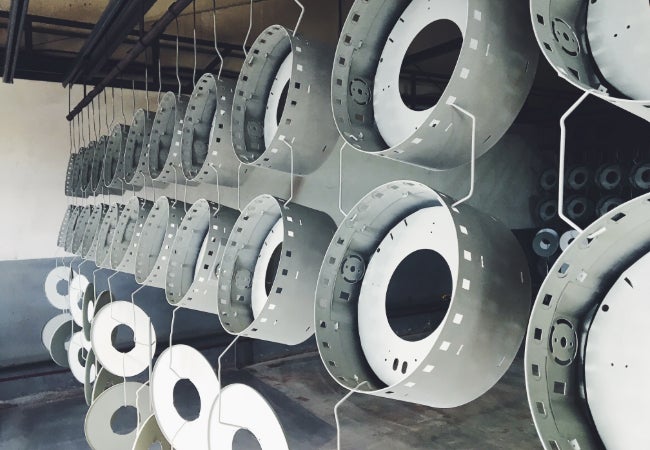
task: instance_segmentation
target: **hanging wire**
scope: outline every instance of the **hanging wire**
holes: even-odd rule
[[[298,29],[302,20],[303,16],[305,12],[305,8],[303,4],[299,1],[298,0],[294,0],[294,2],[298,5],[301,10],[301,11],[296,24],[294,28],[293,35],[295,38]]]
[[[194,55],[193,75],[192,79],[193,83],[193,88],[197,87],[196,86],[196,82],[197,60],[197,49],[196,28],[196,1],[192,1],[193,11],[193,49]]]
[[[215,50],[220,61],[218,74],[217,76],[217,80],[221,81],[221,75],[223,67],[224,61],[223,57],[218,47],[217,37],[216,14],[216,0],[213,0],[213,26],[214,44]]]
[[[160,103],[161,94],[162,86],[162,81],[161,62],[159,57],[158,60],[158,68],[159,84],[157,100],[158,106]]]
[[[244,42],[242,46],[244,54],[247,59],[248,56],[248,52],[246,48],[246,45],[250,36],[251,30],[252,30],[253,16],[253,0],[250,1],[249,16],[249,25],[247,33]]]

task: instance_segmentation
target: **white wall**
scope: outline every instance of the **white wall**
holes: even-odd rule
[[[48,258],[64,255],[62,250],[57,250],[56,243],[58,230],[68,202],[64,194],[65,174],[70,150],[69,127],[65,117],[68,111],[68,90],[57,83],[51,83],[17,80],[14,85],[0,84],[0,208],[0,261]],[[133,107],[133,96],[130,90],[125,92],[124,108],[127,122],[131,122]],[[145,107],[144,93],[136,93],[136,108]],[[74,88],[71,102],[75,105],[82,95],[81,88]],[[120,90],[115,90],[118,113],[121,119]],[[155,93],[150,95],[150,109],[155,110]],[[104,123],[104,107],[102,94],[102,123]],[[112,110],[109,89],[108,93],[109,111]],[[102,133],[107,133],[104,125]]]

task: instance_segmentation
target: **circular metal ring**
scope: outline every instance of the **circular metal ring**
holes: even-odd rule
[[[52,341],[52,338],[57,330],[65,324],[67,324],[70,329],[71,326],[72,316],[68,313],[61,313],[56,316],[52,317],[44,326],[41,333],[41,341],[43,345],[49,353]]]
[[[148,367],[150,355],[155,354],[156,342],[156,335],[149,316],[139,307],[131,302],[121,301],[114,301],[105,306],[96,314],[91,327],[91,343],[97,359],[103,367],[116,375],[126,377],[138,375]],[[115,348],[112,339],[113,332],[119,325],[124,325],[132,329],[134,337],[134,346],[130,351],[123,352]]]
[[[590,169],[586,166],[576,166],[569,170],[567,177],[567,183],[570,189],[576,191],[580,191],[586,188],[591,180],[592,176]]]
[[[71,197],[77,195],[76,188],[76,173],[78,165],[77,157],[78,157],[77,153],[71,153],[69,157],[66,173],[65,185],[64,192],[66,196]]]
[[[91,180],[93,157],[97,145],[97,141],[91,141],[87,147],[80,149],[81,160],[80,188],[84,197],[90,196],[92,192]]]
[[[650,163],[637,164],[631,171],[630,176],[630,182],[634,188],[644,191],[650,190]]]
[[[92,208],[92,212],[86,223],[80,251],[80,255],[86,260],[94,261],[96,257],[97,244],[98,238],[98,232],[105,216],[109,209],[109,205],[101,203],[103,204],[95,205]]]
[[[561,235],[560,240],[560,250],[565,251],[574,240],[579,236],[579,232],[575,230],[569,230]]]
[[[241,162],[304,176],[317,169],[326,159],[338,137],[331,112],[327,106],[330,98],[330,85],[328,77],[331,72],[332,50],[313,41],[309,41],[278,25],[272,25],[262,32],[253,44],[240,73],[233,100],[232,123],[232,140],[235,152]]]
[[[559,238],[558,234],[555,230],[547,228],[548,229],[543,229],[537,232],[533,240],[533,249],[536,254],[541,257],[546,258],[553,256],[557,251],[559,247]]]
[[[71,271],[71,279],[69,282],[68,307],[75,323],[81,327],[83,324],[83,301],[87,292],[90,291],[89,295],[92,295],[93,287],[85,275]]]
[[[79,382],[83,384],[85,379],[87,358],[89,350],[91,350],[91,344],[85,338],[82,332],[80,331],[73,334],[68,347],[68,364],[75,379]]]
[[[154,180],[163,182],[182,183],[185,179],[181,164],[181,147],[183,123],[189,99],[187,95],[178,96],[172,92],[167,92],[162,97],[155,116],[147,149],[147,168],[145,172]]]
[[[161,430],[154,414],[152,414],[141,423],[140,428],[137,434],[132,450],[150,450],[151,448],[160,448],[162,450],[172,450],[171,444],[167,440]],[[158,447],[154,444],[160,445]]]
[[[555,220],[558,216],[558,204],[556,198],[545,198],[539,201],[535,209],[537,218],[542,224],[546,224]]]
[[[104,178],[104,165],[109,137],[105,135],[102,135],[97,142],[95,146],[92,150],[91,158],[90,177],[90,184],[89,186],[92,192],[96,194],[101,194],[104,190],[104,186],[103,182]]]
[[[103,183],[105,187],[113,189],[121,189],[124,187],[125,169],[124,158],[128,135],[130,131],[130,126],[123,124],[117,124],[112,129],[107,142],[103,166]]]
[[[135,272],[137,243],[139,242],[143,228],[153,205],[151,201],[137,197],[132,197],[126,204],[120,215],[115,227],[113,239],[110,249],[110,265],[113,270],[132,274]]]
[[[91,405],[103,392],[111,387],[123,382],[125,378],[116,376],[101,366],[97,360],[95,359],[99,368],[94,384],[92,386],[91,401]]]
[[[75,231],[78,225],[80,225],[78,220],[83,209],[84,208],[80,206],[78,206],[72,210],[67,222],[67,224],[65,232],[66,234],[64,242],[64,250],[69,253],[73,253],[73,242]]]
[[[166,438],[175,448],[208,449],[209,445],[208,437],[210,410],[219,393],[219,383],[216,375],[211,365],[197,350],[185,345],[175,345],[165,350],[158,358],[154,367],[151,382],[152,390],[153,408],[160,427]],[[185,420],[176,409],[173,396],[174,388],[180,380],[189,380],[194,386],[200,398],[200,409],[198,417],[192,421]]]
[[[45,280],[44,289],[46,297],[50,304],[56,308],[63,310],[68,309],[69,305],[68,297],[69,289],[69,283],[71,276],[71,269],[66,266],[57,266],[49,272]],[[61,283],[65,284],[65,293],[60,293],[58,287]]]
[[[118,156],[124,163],[124,182],[133,186],[143,186],[145,181],[143,175],[147,173],[147,146],[149,142],[155,114],[152,112],[139,109],[134,113],[133,119],[128,132],[126,143],[123,153]],[[121,174],[118,162],[118,168],[117,177]]]
[[[110,255],[111,245],[115,234],[115,230],[120,216],[124,208],[124,204],[115,203],[111,205],[107,213],[105,214],[98,231],[97,236],[95,263],[99,268],[109,269],[112,268],[110,262]]]
[[[541,287],[534,305],[526,339],[525,370],[529,403],[538,433],[546,449],[602,448],[603,444],[592,424],[592,417],[585,402],[584,381],[585,365],[582,357],[594,311],[599,307],[604,297],[617,278],[633,263],[650,251],[650,195],[645,195],[623,205],[597,220],[582,232],[559,258]],[[632,410],[618,410],[617,414],[637,414]],[[630,344],[638,353],[638,342]],[[611,386],[617,393],[622,387]],[[619,330],[627,325],[619,325]]]
[[[530,283],[526,259],[514,236],[502,224],[464,204],[453,207],[451,199],[419,183],[408,181],[395,181],[373,190],[352,209],[335,234],[323,261],[316,290],[316,337],[322,360],[330,375],[345,388],[378,396],[436,407],[455,407],[473,400],[491,388],[507,370],[516,354],[524,334],[529,309]],[[362,305],[362,301],[376,304],[374,309],[386,309],[376,303],[384,304],[387,294],[384,290],[399,260],[387,267],[374,259],[386,249],[399,259],[401,245],[438,252],[450,273],[450,291],[439,297],[448,303],[427,348],[422,349],[418,342],[398,342],[393,337],[394,331],[382,325],[385,334],[370,332],[365,342],[361,342],[361,324],[372,329],[371,321],[367,316],[371,308]],[[394,342],[395,348],[385,348],[376,342]],[[398,373],[380,378],[379,369]],[[430,267],[431,276],[437,275],[439,264]]]
[[[93,204],[82,207],[73,233],[71,250],[75,254],[80,256],[82,253],[82,244],[88,222],[92,214],[94,208]]]
[[[94,353],[91,346],[87,354],[85,367],[83,385],[84,383],[84,398],[88,406],[92,405],[93,400],[92,396],[93,386],[94,383],[97,378],[98,373],[101,368],[99,364],[96,360]]]
[[[596,206],[596,216],[600,217],[608,213],[618,207],[625,202],[622,198],[615,196],[608,196],[600,199]]]
[[[636,98],[632,100],[612,89],[603,76],[602,67],[597,66],[594,50],[590,43],[594,36],[589,34],[589,29],[596,30],[593,13],[595,2],[586,0],[530,0],[533,28],[540,48],[547,59],[561,77],[580,89],[618,106],[646,120],[650,120],[650,98]],[[600,22],[602,28],[618,27],[623,22],[627,27],[633,20],[635,27],[629,37],[639,32],[647,34],[647,6],[638,1],[633,8],[640,8],[636,14],[629,15],[629,10],[620,10],[632,4],[628,1],[616,2],[616,12]],[[646,51],[645,47],[635,42],[622,52],[612,49],[598,58],[610,56],[618,60],[624,57],[626,65],[618,67],[611,66],[604,68],[606,72],[623,70],[625,78],[630,79],[637,75],[634,70],[628,70],[630,66],[642,61],[646,62],[648,58],[635,58],[630,53],[634,51]],[[647,90],[647,81],[643,76],[644,71],[639,68],[638,76],[643,78],[643,86]],[[606,2],[600,1],[598,8],[607,9],[608,5],[599,5]],[[612,36],[603,36],[603,39],[612,39]],[[625,88],[624,84],[620,83],[620,90]]]
[[[332,76],[332,108],[340,134],[350,145],[364,151],[430,168],[449,169],[469,162],[472,136],[472,120],[450,105],[456,105],[476,116],[476,157],[482,155],[498,142],[512,124],[528,96],[536,71],[538,52],[526,21],[527,6],[518,1],[491,2],[486,0],[436,0],[387,0],[371,2],[356,0],[346,20],[337,48]],[[403,59],[414,35],[429,24],[447,18],[458,24],[463,33],[463,43],[453,74],[438,103],[426,112],[412,111],[405,107],[399,92],[399,74]]]
[[[243,210],[230,236],[222,259],[218,277],[219,288],[218,293],[219,319],[226,331],[233,334],[292,345],[300,344],[313,334],[313,302],[304,300],[312,298],[322,258],[336,227],[334,222],[324,213],[293,203],[288,205],[283,201],[269,195],[261,195],[252,200]],[[274,231],[282,234],[281,243],[268,237]],[[258,315],[254,315],[254,307],[262,310]],[[256,302],[254,297],[262,297],[263,301]],[[257,267],[260,260],[264,261],[263,267]],[[282,227],[275,227],[280,219]],[[256,272],[265,275],[255,277]]]
[[[115,385],[107,389],[92,403],[85,417],[84,428],[86,439],[90,447],[95,450],[130,449],[135,441],[137,430],[137,418],[133,428],[130,432],[123,434],[116,432],[112,429],[112,422],[115,413],[122,408],[131,407],[137,410],[137,393],[145,391],[150,388],[140,383],[130,381]]]
[[[57,246],[61,248],[65,247],[65,243],[67,235],[67,230],[71,223],[71,219],[73,215],[73,211],[79,207],[75,205],[68,205],[60,226],[57,241]]]
[[[573,221],[577,223],[589,223],[593,218],[595,211],[595,207],[593,203],[589,198],[579,195],[571,196],[566,199],[565,213]]]
[[[132,248],[135,252],[135,278],[138,283],[161,288],[165,287],[166,274],[173,245],[177,232],[185,215],[185,203],[161,196],[155,202],[144,224],[139,240],[132,242]]]
[[[251,387],[243,384],[235,383],[224,387],[212,406],[209,433],[210,449],[231,449],[235,435],[241,429],[247,430],[253,434],[262,450],[288,450],[289,448],[286,437],[279,419],[272,408],[263,396]],[[243,409],[241,405],[247,405]]]
[[[113,294],[108,291],[102,291],[96,300],[94,296],[94,286],[91,282],[86,290],[84,296],[82,308],[82,329],[84,334],[84,338],[89,342],[91,339],[91,327],[95,314],[102,308],[115,300]]]
[[[616,190],[621,186],[623,179],[623,171],[620,164],[606,164],[599,167],[596,172],[595,179],[597,185],[602,189],[608,191]]]
[[[203,199],[194,203],[184,217],[171,248],[171,254],[166,274],[165,291],[167,301],[172,305],[217,314],[217,282],[213,272],[220,262],[227,241],[239,213],[234,210]]]
[[[540,177],[539,183],[541,188],[545,191],[551,191],[556,189],[558,185],[558,173],[557,169],[553,168],[545,169]]]
[[[56,326],[52,325],[46,324],[47,328],[44,328],[43,338],[45,339],[49,338],[49,340],[45,346],[48,350],[53,361],[58,365],[62,367],[69,367],[67,345],[73,334],[79,330],[79,328],[71,319],[68,314],[61,314],[67,317],[65,321],[61,318],[57,319]]]

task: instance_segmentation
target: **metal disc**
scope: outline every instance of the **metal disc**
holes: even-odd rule
[[[151,201],[136,197],[132,197],[126,204],[121,213],[114,229],[113,239],[110,248],[110,267],[115,270],[122,272],[133,274],[135,272],[137,243],[139,242],[143,227],[153,206]]]
[[[146,169],[144,173],[150,176],[153,180],[174,183],[183,183],[185,179],[181,164],[181,141],[184,115],[190,98],[186,95],[178,96],[172,92],[167,92],[162,97],[152,126],[150,139],[147,148]]]

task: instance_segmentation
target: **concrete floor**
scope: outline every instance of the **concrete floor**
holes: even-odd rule
[[[491,391],[471,404],[451,410],[437,410],[420,406],[362,395],[353,395],[340,409],[342,432],[342,449],[482,449],[539,449],[542,445],[538,441],[527,404],[522,361],[518,359],[505,376]],[[276,362],[256,365],[240,371],[224,371],[224,383],[239,382],[247,383],[262,393],[272,405],[281,419],[292,449],[334,449],[336,445],[336,430],[333,412],[334,405],[346,392],[330,379],[317,355],[311,354]],[[83,432],[83,421],[87,408],[80,388],[74,387],[51,393],[33,395],[0,403],[0,450],[68,449],[88,449]],[[238,449],[252,449],[256,446],[245,435],[236,441]]]

